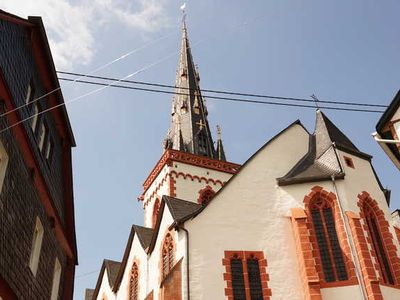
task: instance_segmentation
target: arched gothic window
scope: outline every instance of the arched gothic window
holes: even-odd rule
[[[167,276],[171,270],[174,265],[174,242],[172,237],[170,233],[168,233],[165,238],[164,241],[162,249],[162,276],[163,278]]]
[[[371,206],[367,202],[363,206],[364,219],[367,226],[368,232],[372,246],[376,254],[377,259],[380,271],[382,275],[383,279],[385,283],[393,285],[394,284],[394,280],[390,265],[383,241],[380,232],[381,232],[377,218],[374,211]]]
[[[160,202],[158,198],[157,198],[155,202],[153,207],[152,218],[152,227],[154,228],[156,224],[157,219],[160,207]]]
[[[332,203],[322,198],[319,197],[311,201],[309,208],[315,233],[321,259],[322,268],[326,282],[340,281],[347,280],[348,278],[346,267],[336,230]]]
[[[131,270],[129,282],[129,300],[138,300],[139,295],[138,290],[139,292],[139,280],[138,275],[139,277],[138,267],[136,263],[137,262],[134,262]]]
[[[209,186],[208,186],[203,189],[199,191],[199,194],[198,203],[202,205],[206,205],[207,204],[211,201],[215,194],[215,191]]]

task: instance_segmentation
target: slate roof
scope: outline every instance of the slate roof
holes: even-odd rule
[[[115,283],[116,279],[121,263],[116,261],[110,260],[104,260],[104,262],[106,266],[107,273],[109,282],[111,287],[113,287]]]
[[[200,209],[201,209],[202,205],[192,202],[172,197],[167,196],[163,196],[163,199],[167,205],[169,209],[174,220],[178,223],[185,220],[189,217],[195,213]]]
[[[336,153],[335,148],[369,160],[372,157],[360,151],[341,130],[332,123],[323,112],[317,109],[316,116],[316,121],[315,132],[309,138],[309,149],[306,155],[284,176],[277,179],[279,185],[286,185],[305,182],[310,182],[324,180],[328,180],[333,176],[337,179],[342,179],[345,175],[342,169]]]
[[[132,225],[132,230],[134,230],[138,237],[143,249],[147,249],[151,241],[153,234],[154,230],[151,228],[144,227],[136,225]]]
[[[205,102],[201,95],[200,82],[198,71],[194,62],[189,42],[188,34],[185,22],[183,20],[182,35],[182,40],[180,53],[180,57],[177,70],[175,86],[176,86],[176,93],[173,98],[172,105],[172,115],[170,128],[164,143],[164,148],[177,150],[207,157],[214,159],[224,160],[225,155],[218,156],[214,148],[214,144],[207,116],[208,114]]]

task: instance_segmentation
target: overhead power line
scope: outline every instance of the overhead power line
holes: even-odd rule
[[[228,91],[217,90],[211,89],[201,89],[202,92],[205,92],[217,94],[222,94],[239,96],[259,98],[264,98],[271,99],[292,101],[305,102],[315,103],[315,100],[311,99],[304,98],[290,97],[277,96],[261,94],[248,93]],[[318,100],[319,103],[334,104],[340,105],[357,106],[370,107],[387,108],[387,105],[365,103],[355,102],[335,101],[325,100]],[[120,80],[120,82],[141,85],[175,89],[176,86],[164,84],[148,82],[128,80]],[[119,79],[110,77],[98,76],[90,75],[86,75],[78,73],[61,71],[57,71],[57,73],[66,75],[77,76],[81,77],[84,76],[87,78],[97,79],[111,81],[115,81]],[[194,90],[194,89],[183,87],[179,87],[180,89],[185,90]],[[73,81],[67,78],[59,78],[60,80],[69,81]],[[84,83],[93,83],[91,82],[86,82],[75,80],[74,81]],[[120,87],[126,87],[124,86],[117,86]]]
[[[211,99],[223,101],[228,101],[237,102],[258,104],[271,105],[284,106],[306,108],[311,108],[316,109],[315,105],[311,105],[290,103],[277,102],[256,100],[248,99],[214,96],[210,95],[205,95],[206,99]],[[179,95],[187,95],[187,93],[182,93],[171,91],[157,89],[136,87],[116,84],[92,81],[82,80],[75,80],[75,82],[101,86],[105,86],[126,89],[166,94]],[[324,106],[320,106],[321,109],[334,110],[344,111],[363,112],[382,113],[385,111],[378,110],[366,109],[350,108],[340,107]],[[72,81],[75,79],[63,78],[59,78],[61,80],[68,81]],[[279,97],[275,97],[275,99],[280,99]],[[118,81],[122,83],[122,80]]]

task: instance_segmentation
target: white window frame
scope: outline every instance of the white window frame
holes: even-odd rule
[[[42,244],[44,232],[43,226],[39,218],[40,217],[36,217],[35,229],[34,230],[32,243],[31,254],[30,253],[29,267],[32,272],[35,277],[37,272],[39,262]]]
[[[41,151],[42,151],[45,143],[45,141],[47,134],[47,129],[45,123],[42,121],[40,124],[39,131],[38,142],[38,146],[40,150]]]
[[[33,112],[31,124],[31,129],[32,127],[33,132],[35,132],[38,120],[39,108],[39,107],[38,103],[34,103],[33,106]]]
[[[61,275],[62,268],[60,263],[57,257],[56,256],[54,268],[53,279],[51,295],[51,300],[56,300],[58,299],[58,295],[60,283]]]
[[[30,103],[32,100],[32,94],[34,91],[33,85],[31,81],[28,85],[26,97],[25,102],[26,105]]]

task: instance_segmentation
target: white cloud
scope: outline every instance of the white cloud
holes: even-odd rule
[[[168,25],[168,17],[166,16],[165,5],[167,0],[138,0],[134,2],[135,9],[125,1],[121,2],[117,0],[89,0],[83,1],[73,4],[66,0],[0,0],[0,6],[4,10],[25,18],[29,15],[37,15],[42,17],[46,29],[56,66],[61,69],[72,69],[74,65],[84,65],[90,63],[96,51],[95,46],[95,34],[106,26],[114,23],[134,29],[150,32],[158,30],[163,27]]]

